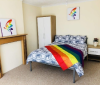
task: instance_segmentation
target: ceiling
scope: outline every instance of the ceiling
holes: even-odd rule
[[[23,0],[24,3],[33,4],[31,5],[38,6],[47,6],[50,5],[48,6],[52,5],[65,4],[69,4],[79,2],[90,1],[92,0]]]

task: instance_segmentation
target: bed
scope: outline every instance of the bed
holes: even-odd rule
[[[75,63],[66,69],[70,69],[73,70],[73,83],[75,83],[75,73],[76,71],[79,76],[80,77],[84,75],[83,64],[81,63],[85,63],[83,61],[87,55],[87,38],[86,36],[76,35],[56,35],[55,38],[54,42],[53,42],[47,46],[40,48],[30,53],[28,57],[27,58],[27,65],[30,61],[30,71],[32,71],[32,62],[37,62],[53,66],[60,67],[62,66],[60,64],[57,60],[57,54],[55,58],[55,53],[54,56],[52,51],[51,50],[53,49],[49,50],[49,48],[53,47],[51,48],[57,47],[57,50],[58,48],[59,47],[68,48],[70,48],[66,51],[70,53],[70,52],[74,52],[75,50],[75,53],[70,55],[74,56],[73,55],[75,54],[79,57],[83,57],[79,59],[81,61],[76,63]],[[64,51],[66,50],[64,48],[63,52]],[[59,48],[59,49],[60,49],[62,50],[62,48]],[[65,52],[65,56],[67,53]],[[69,57],[72,57],[69,55],[68,53]],[[66,62],[62,65],[64,66],[64,65]],[[68,50],[71,49],[71,51]],[[64,70],[66,70],[65,68]],[[54,49],[53,50],[54,52]],[[59,54],[59,51],[58,52]],[[77,60],[77,57],[76,58]]]

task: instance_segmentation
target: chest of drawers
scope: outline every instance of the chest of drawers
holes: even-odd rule
[[[88,60],[93,60],[100,61],[100,45],[99,45],[96,47],[95,47],[92,45],[88,45]]]

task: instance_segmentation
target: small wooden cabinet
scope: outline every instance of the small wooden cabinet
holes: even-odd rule
[[[100,61],[100,45],[99,45],[96,47],[95,47],[92,45],[88,45],[88,60],[91,60]]]

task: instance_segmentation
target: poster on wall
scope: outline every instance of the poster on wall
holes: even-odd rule
[[[13,35],[17,35],[15,23],[14,19],[0,19],[0,26],[2,37],[4,37]]]
[[[67,19],[70,20],[79,20],[79,16],[80,18],[79,13],[80,9],[79,11],[80,7],[74,7],[72,8],[68,8],[67,15]]]

